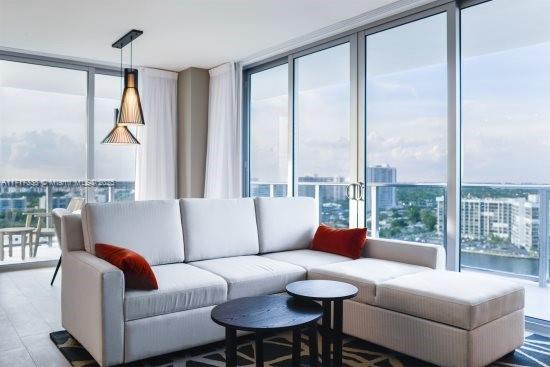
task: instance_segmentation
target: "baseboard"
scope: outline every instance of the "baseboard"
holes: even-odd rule
[[[0,272],[4,272],[24,270],[34,269],[39,268],[54,267],[57,265],[58,259],[54,260],[49,260],[29,262],[14,264],[10,264],[0,265]]]

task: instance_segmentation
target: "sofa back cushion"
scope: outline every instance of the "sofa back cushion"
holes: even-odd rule
[[[318,224],[316,209],[316,204],[313,198],[305,197],[292,197],[290,198],[256,198],[255,201],[259,237],[260,253],[266,253],[293,250],[309,248]]]
[[[184,249],[179,206],[177,200],[152,200],[146,201],[107,203],[89,203],[84,206],[82,213],[82,220],[85,244],[88,252],[95,254],[95,245],[99,243],[114,245],[134,251],[144,257],[150,265],[156,265],[184,262]]]
[[[180,199],[182,225],[184,234],[186,261],[195,261],[226,257],[257,254],[259,250],[255,212],[253,199],[245,198],[241,199]]]

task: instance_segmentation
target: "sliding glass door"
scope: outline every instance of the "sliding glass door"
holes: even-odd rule
[[[446,13],[442,13],[366,35],[365,40],[365,131],[366,161],[364,169],[366,188],[365,222],[373,237],[439,244],[444,245],[447,144],[447,60]]]
[[[350,184],[357,181],[357,163],[356,115],[352,96],[355,92],[352,74],[352,39],[345,38],[317,48],[312,48],[266,65],[245,74],[245,93],[247,97],[247,107],[245,111],[245,192],[251,196],[275,197],[290,196],[306,196],[314,198],[317,206],[319,222],[338,227],[357,226],[357,201],[348,196],[352,193],[358,194],[357,186],[350,190]]]
[[[350,201],[347,196],[347,187],[355,178],[353,159],[355,146],[352,141],[350,52],[350,43],[346,42],[338,45],[294,58],[294,111],[295,165],[294,169],[296,190],[298,196],[314,197],[318,204],[320,222],[339,227],[350,227],[350,217],[357,212],[350,209]]]

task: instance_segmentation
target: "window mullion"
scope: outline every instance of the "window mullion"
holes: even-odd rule
[[[95,67],[89,67],[87,74],[87,118],[86,141],[86,180],[91,180],[95,178],[94,169],[94,112],[95,104],[94,106],[95,92]],[[94,195],[94,188],[89,186],[85,186],[87,201],[93,201]]]
[[[296,151],[297,132],[295,124],[295,109],[294,86],[294,57],[291,55],[288,56],[288,125],[289,132],[288,147],[288,174],[287,196],[298,196],[298,185],[296,177],[295,178],[296,167],[295,163]]]
[[[447,96],[448,100],[447,139],[447,190],[445,232],[445,240],[447,256],[447,269],[456,271],[460,270],[460,200],[461,178],[461,143],[460,88],[460,8],[454,3],[449,5],[447,12],[447,81],[448,91]]]

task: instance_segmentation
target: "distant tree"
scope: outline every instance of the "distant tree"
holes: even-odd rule
[[[419,222],[421,220],[421,216],[420,209],[416,206],[410,206],[409,208],[408,206],[407,212],[408,218],[411,224],[415,224]]]
[[[488,239],[488,242],[491,244],[496,245],[505,243],[506,241],[500,237],[495,235],[496,234],[491,233]]]
[[[421,220],[424,225],[428,231],[434,231],[435,227],[437,223],[437,219],[435,215],[430,211],[424,209],[421,213]]]
[[[389,229],[385,228],[379,230],[379,237],[382,238],[386,238],[390,237],[391,233]]]
[[[407,223],[405,219],[401,218],[395,218],[391,223],[391,229],[396,229],[400,230],[401,228],[405,228],[407,225]]]

